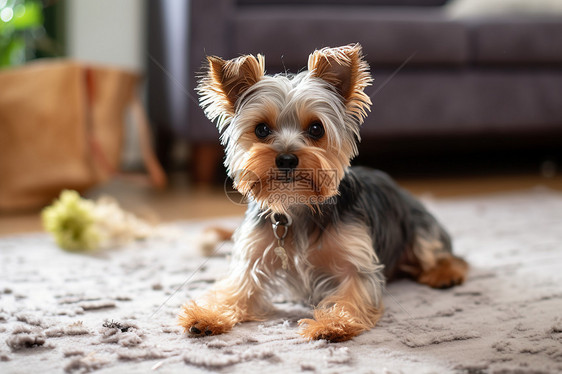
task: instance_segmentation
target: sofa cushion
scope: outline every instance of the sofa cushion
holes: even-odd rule
[[[484,134],[512,134],[531,132],[562,132],[562,107],[559,102],[562,95],[562,71],[555,69],[476,69],[461,71],[443,69],[432,71],[403,71],[388,80],[393,71],[372,71],[375,78],[373,86],[366,91],[371,97],[373,105],[362,130],[362,137],[443,135]]]
[[[446,7],[447,13],[453,17],[460,18],[470,18],[498,16],[501,17],[508,17],[516,15],[529,16],[551,16],[555,14],[562,15],[562,3],[558,0],[452,0],[447,2]]]
[[[469,55],[467,30],[464,24],[448,19],[439,8],[340,7],[301,7],[297,9],[289,7],[250,7],[239,9],[233,21],[233,32],[230,43],[232,57],[244,53],[265,53],[268,68],[286,66],[292,69],[306,66],[308,55],[315,49],[327,46],[337,46],[357,42],[361,43],[370,63],[397,66],[403,62],[410,56],[415,54],[408,65],[424,64],[458,66],[466,63]]]
[[[562,64],[562,17],[524,17],[516,18],[486,18],[475,21],[468,21],[473,43],[474,62],[482,64],[496,63],[523,64]]]

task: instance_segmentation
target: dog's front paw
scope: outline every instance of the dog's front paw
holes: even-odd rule
[[[348,320],[342,319],[337,316],[331,316],[326,313],[319,313],[316,310],[315,315],[315,319],[304,319],[299,321],[299,325],[303,327],[299,334],[310,340],[327,340],[331,342],[341,342],[349,340],[361,333],[366,328],[361,325]]]
[[[231,330],[235,323],[233,313],[225,309],[217,308],[204,308],[199,306],[193,301],[183,306],[183,314],[179,316],[179,324],[184,328],[184,332],[188,333],[192,336],[206,336],[223,334]]]

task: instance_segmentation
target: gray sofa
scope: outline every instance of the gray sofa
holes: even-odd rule
[[[385,147],[394,144],[461,144],[469,147],[483,139],[513,139],[517,144],[562,145],[562,19],[554,17],[503,17],[456,20],[447,15],[444,4],[447,0],[285,0],[192,0],[188,15],[188,55],[182,57],[188,71],[186,85],[191,93],[196,83],[195,75],[206,55],[217,55],[230,58],[247,53],[265,53],[267,73],[288,71],[293,73],[306,66],[308,54],[316,48],[360,42],[376,82],[367,91],[372,95],[373,107],[362,131],[364,148]],[[194,101],[184,98],[188,110],[178,123],[170,123],[171,113],[150,112],[157,115],[156,122],[187,138],[191,144],[217,144],[218,133],[205,117]],[[157,99],[148,105],[154,109],[160,105]],[[165,99],[158,92],[158,100]]]

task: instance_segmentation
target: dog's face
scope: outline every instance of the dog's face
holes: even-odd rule
[[[339,184],[350,161],[357,153],[357,142],[359,138],[359,127],[372,103],[363,90],[372,80],[358,44],[336,48],[325,48],[314,52],[309,57],[308,70],[293,76],[285,75],[265,76],[264,56],[249,55],[226,61],[216,57],[208,57],[208,68],[198,87],[200,102],[208,118],[217,123],[226,152],[225,165],[236,189],[244,195],[249,195],[263,207],[278,213],[286,213],[289,207],[297,204],[306,205],[312,208],[338,193]]]

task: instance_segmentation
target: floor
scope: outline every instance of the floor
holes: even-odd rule
[[[226,335],[188,340],[177,323],[182,304],[199,295],[228,270],[230,245],[226,245],[219,255],[203,259],[194,245],[201,226],[182,225],[155,238],[117,250],[81,255],[61,251],[42,236],[30,235],[0,240],[0,373],[73,372],[134,373],[172,374],[205,373],[364,373],[368,372],[423,373],[562,373],[562,320],[561,316],[562,252],[562,194],[534,190],[492,198],[468,197],[434,200],[430,206],[454,236],[456,252],[470,262],[472,268],[466,285],[448,290],[436,290],[406,280],[390,283],[384,289],[385,314],[376,328],[348,342],[333,344],[319,341],[308,344],[298,335],[298,320],[312,313],[306,304],[278,303],[279,312],[266,321],[242,324]],[[44,347],[24,349],[30,341]]]
[[[155,191],[148,185],[143,177],[138,175],[130,175],[116,179],[105,185],[94,189],[88,193],[87,197],[94,198],[104,195],[114,196],[124,208],[151,222],[167,222],[177,220],[189,220],[223,216],[235,216],[244,214],[245,206],[240,201],[240,197],[232,192],[226,192],[222,185],[209,188],[198,188],[189,185],[186,176],[179,174],[172,177],[170,187],[164,191]],[[443,198],[500,193],[529,189],[540,186],[562,191],[562,175],[555,175],[547,178],[538,174],[525,173],[497,176],[446,177],[426,179],[421,178],[411,179],[398,179],[399,183],[417,196],[428,195]],[[38,211],[19,213],[0,213],[0,236],[42,230]]]

